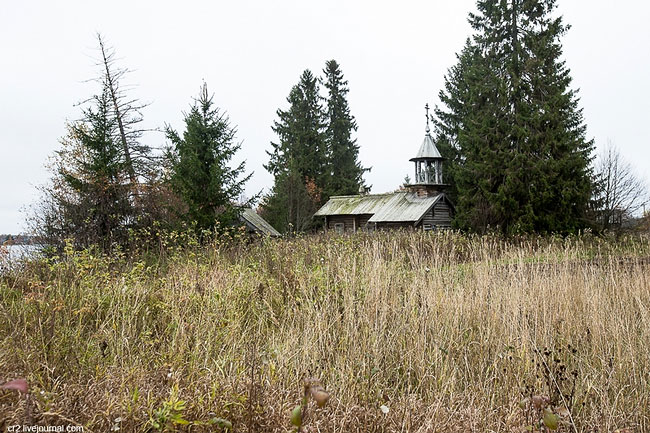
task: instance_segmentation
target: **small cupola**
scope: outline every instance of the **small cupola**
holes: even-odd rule
[[[441,191],[445,185],[443,181],[442,163],[444,159],[435,145],[430,132],[429,121],[429,108],[428,103],[425,105],[426,115],[426,123],[425,136],[422,144],[416,156],[410,159],[415,165],[415,178],[412,186],[426,187],[435,191]]]

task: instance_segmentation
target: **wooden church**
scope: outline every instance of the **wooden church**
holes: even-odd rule
[[[405,186],[403,190],[382,194],[365,194],[331,197],[325,205],[316,212],[315,216],[324,217],[326,230],[333,230],[340,233],[400,228],[407,228],[421,230],[433,230],[450,228],[455,208],[444,192],[445,186],[443,179],[443,158],[434,143],[430,133],[427,103],[427,122],[424,139],[415,157],[410,159],[415,165],[414,183]]]

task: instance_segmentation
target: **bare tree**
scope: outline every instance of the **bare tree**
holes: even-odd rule
[[[596,162],[597,189],[596,200],[598,208],[598,221],[603,229],[610,229],[621,226],[623,222],[633,217],[648,201],[648,192],[647,185],[635,172],[631,164],[623,158],[618,149],[609,141]]]
[[[123,68],[117,66],[114,49],[106,44],[105,39],[98,32],[97,37],[100,54],[97,64],[101,71],[97,77],[93,79],[108,89],[113,115],[118,126],[116,139],[121,145],[125,167],[128,174],[131,193],[134,197],[139,197],[139,183],[143,178],[150,178],[152,156],[150,147],[141,143],[142,134],[147,131],[140,126],[143,119],[141,112],[148,104],[142,103],[138,100],[130,97],[129,92],[134,86],[123,84],[123,79],[131,70]]]

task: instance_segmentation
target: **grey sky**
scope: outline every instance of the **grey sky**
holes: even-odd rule
[[[67,120],[77,119],[80,111],[74,104],[98,91],[95,84],[83,82],[95,76],[96,32],[100,31],[117,53],[120,65],[134,70],[127,82],[138,85],[131,95],[152,103],[144,112],[147,127],[162,127],[166,122],[181,130],[183,115],[205,79],[217,105],[227,112],[243,143],[239,158],[247,160],[247,170],[255,172],[247,188],[249,194],[272,187],[272,178],[263,168],[273,135],[271,128],[277,108],[286,108],[286,96],[306,67],[320,75],[326,60],[334,58],[339,62],[350,87],[349,102],[359,125],[357,136],[362,164],[373,167],[366,179],[376,193],[395,189],[413,169],[408,161],[418,149],[424,132],[424,104],[436,105],[444,75],[471,31],[466,18],[476,3],[472,0],[389,1],[317,1],[295,0],[269,1],[70,1],[22,1],[4,2],[0,22],[0,233],[21,231],[23,215],[18,210],[36,199],[35,187],[49,178],[43,164],[57,148]],[[601,148],[610,138],[645,179],[650,178],[650,49],[650,32],[646,24],[650,6],[646,1],[559,0],[559,12],[572,27],[563,40],[564,54],[580,95],[589,134]],[[144,138],[149,145],[161,146],[166,142],[162,133],[151,133]]]

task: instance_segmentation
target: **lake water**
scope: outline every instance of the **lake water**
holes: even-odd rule
[[[4,246],[0,246],[0,266],[8,264],[30,256],[36,253],[40,248],[39,246],[35,245],[6,245]]]

